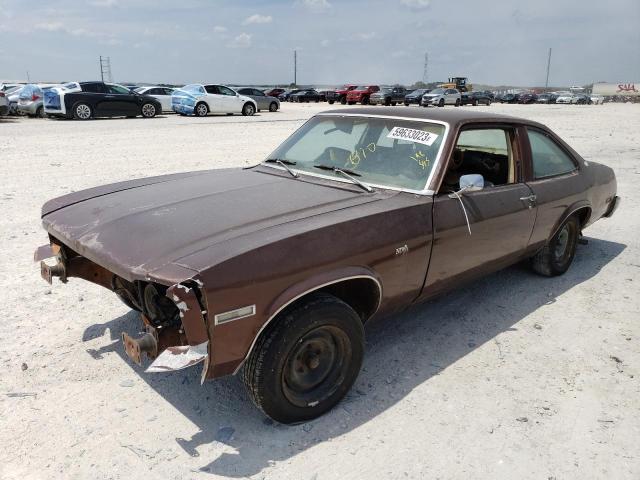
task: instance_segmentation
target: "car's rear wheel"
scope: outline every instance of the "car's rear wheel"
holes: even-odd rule
[[[575,215],[571,215],[563,224],[543,249],[536,254],[531,260],[531,264],[534,271],[545,276],[555,276],[560,275],[566,272],[574,259],[580,231],[579,219]]]
[[[285,310],[259,339],[244,368],[243,379],[253,401],[266,415],[281,423],[298,423],[318,417],[329,410],[341,400],[352,386],[360,370],[364,351],[364,333],[361,319],[351,307],[332,295],[319,293]]]
[[[340,103],[343,105],[347,104],[347,101],[346,96],[342,96],[340,100]]]
[[[369,103],[369,98],[370,97],[366,96],[362,98],[361,104],[364,105],[368,105]]]
[[[457,107],[459,107],[461,103],[461,100],[460,99],[456,99],[454,106]]]
[[[151,118],[155,117],[157,113],[157,109],[155,105],[152,103],[144,103],[141,108],[141,113],[144,119],[145,118]]]
[[[206,103],[202,102],[199,102],[195,107],[194,112],[197,117],[204,117],[209,113],[209,109]]]
[[[278,104],[275,102],[271,102],[271,104],[269,106],[269,111],[272,112],[276,112],[278,109]]]
[[[82,120],[88,120],[92,118],[93,114],[92,108],[86,103],[81,102],[74,105],[73,110],[73,115],[75,119]]]
[[[246,103],[245,103],[242,109],[242,115],[245,116],[253,116],[255,113],[255,108],[253,104],[248,102]]]

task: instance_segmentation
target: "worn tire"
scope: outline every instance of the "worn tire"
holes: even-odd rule
[[[194,112],[195,116],[200,117],[204,117],[209,113],[209,109],[207,104],[203,102],[199,102],[194,108]]]
[[[574,259],[580,231],[580,223],[578,217],[572,214],[562,225],[544,248],[531,258],[531,265],[533,270],[537,273],[544,276],[557,276],[566,272]],[[564,249],[560,251],[564,244]]]
[[[74,105],[72,110],[73,114],[73,118],[77,120],[88,120],[93,118],[93,111],[90,105],[83,102],[79,102]]]
[[[360,318],[350,306],[332,295],[318,293],[312,295],[305,301],[296,304],[282,312],[259,338],[244,367],[243,380],[255,405],[274,420],[286,424],[303,422],[320,416],[336,405],[348,392],[358,375],[362,362],[364,350],[364,329]],[[315,374],[318,382],[309,392],[300,395],[286,379]],[[329,338],[335,342],[336,350],[318,350],[317,341]],[[302,355],[306,355],[307,364],[297,363]],[[322,359],[312,367],[308,363],[318,358]],[[331,370],[326,371],[328,364]]]
[[[245,103],[242,109],[242,115],[245,116],[252,116],[255,114],[255,110],[256,110],[253,104],[249,102],[248,102],[246,103]]]
[[[271,102],[271,104],[269,106],[269,111],[272,112],[276,112],[278,109],[278,104],[275,102]]]

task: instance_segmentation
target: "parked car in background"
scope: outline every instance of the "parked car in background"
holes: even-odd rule
[[[172,103],[171,98],[174,88],[169,87],[157,86],[146,86],[144,87],[138,87],[133,90],[136,94],[151,96],[159,101],[164,112],[172,112]]]
[[[347,93],[358,86],[354,84],[347,84],[342,87],[336,89],[333,91],[329,91],[326,96],[328,104],[332,104],[337,102],[343,104],[347,104]]]
[[[275,88],[268,90],[264,91],[264,95],[278,98],[281,94],[285,93],[286,90],[282,88]]]
[[[8,115],[19,115],[18,108],[19,97],[21,93],[25,86],[26,85],[20,85],[8,89],[4,92],[8,101],[9,106],[9,110]]]
[[[561,93],[556,99],[556,104],[576,104],[578,101],[578,96],[572,93]]]
[[[9,103],[4,91],[0,91],[0,116],[6,116],[9,112]]]
[[[116,117],[120,116],[131,118],[138,116],[146,118],[152,118],[162,111],[162,107],[159,101],[153,97],[134,93],[122,85],[96,81],[92,82],[70,82],[60,87],[55,87],[44,91],[44,110],[47,115],[54,117],[62,117],[71,119],[86,120],[102,117]]]
[[[536,103],[537,97],[537,95],[533,93],[524,93],[520,94],[518,99],[518,103],[523,104],[529,104]]]
[[[254,100],[257,106],[258,111],[265,110],[272,112],[276,112],[280,107],[280,102],[277,98],[272,96],[268,96],[262,91],[258,89],[249,87],[238,88],[237,92],[241,95],[248,97]]]
[[[46,116],[44,110],[44,93],[45,91],[58,86],[59,85],[46,85],[28,84],[22,88],[18,98],[17,112],[23,115],[34,116],[42,118]]]
[[[294,89],[283,92],[277,98],[281,101],[292,101],[291,96],[301,91],[301,89]]]
[[[347,104],[352,105],[358,103],[365,105],[369,103],[370,96],[374,93],[379,91],[380,87],[376,85],[364,85],[362,86],[358,86],[347,93]]]
[[[126,181],[70,193],[44,203],[40,217],[48,239],[35,253],[44,281],[83,279],[115,293],[128,307],[140,312],[140,338],[123,333],[124,351],[139,366],[146,354],[152,361],[146,372],[168,372],[200,365],[202,382],[239,372],[256,407],[280,423],[299,423],[321,416],[344,398],[356,380],[364,358],[366,323],[385,317],[391,330],[404,318],[391,315],[518,262],[527,261],[537,274],[551,278],[568,272],[576,255],[581,232],[593,223],[614,214],[619,201],[614,171],[608,166],[586,161],[547,127],[529,120],[462,109],[455,111],[392,108],[350,108],[323,112],[309,119],[257,166],[180,173]],[[191,386],[167,381],[167,394],[193,397]],[[499,309],[507,317],[520,308],[517,298]],[[460,342],[466,344],[466,329],[460,329]],[[139,325],[122,326],[129,333]],[[67,348],[82,349],[76,342]]]
[[[518,103],[519,99],[519,94],[513,93],[507,93],[500,96],[500,103],[508,103],[512,104],[514,103]]]
[[[589,97],[592,104],[600,105],[604,103],[604,96],[597,94],[591,94]]]
[[[484,92],[477,91],[479,92],[461,92],[461,105],[469,105],[476,106],[480,104],[485,105],[491,105],[492,99]]]
[[[422,98],[424,94],[431,91],[428,89],[416,89],[405,95],[404,103],[407,107],[412,104],[416,104],[420,105]]]
[[[589,95],[583,94],[576,94],[576,104],[586,105],[587,104],[591,104],[591,100]]]
[[[254,100],[246,96],[239,94],[227,86],[214,84],[191,84],[175,90],[172,95],[172,109],[177,113],[184,115],[194,115],[199,117],[203,117],[211,113],[241,114],[245,116],[253,116],[257,110],[257,105]]]
[[[0,86],[0,90],[1,92],[5,92],[12,89],[23,86],[23,84],[9,83],[1,83]]]
[[[290,96],[289,101],[302,103],[309,102],[317,102],[321,101],[321,97],[319,93],[314,89],[304,89],[295,93]]]
[[[540,93],[542,94],[538,94],[536,99],[536,103],[547,104],[555,103],[556,96],[550,93]]]
[[[461,93],[456,89],[451,89],[437,88],[422,96],[421,104],[423,107],[432,106],[444,107],[446,105],[450,105],[461,106]]]
[[[369,98],[369,103],[372,105],[378,105],[394,106],[399,103],[403,103],[407,94],[407,91],[405,87],[397,86],[395,87],[386,87],[382,88],[377,92],[371,94]]]

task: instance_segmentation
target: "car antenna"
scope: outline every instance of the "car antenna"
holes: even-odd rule
[[[460,194],[459,196],[459,192],[453,191],[449,194],[449,198],[457,198],[459,201],[463,211],[467,225],[469,234],[471,236],[470,222],[469,221],[466,209],[462,200],[462,198]],[[464,188],[459,191],[461,192],[464,191]]]

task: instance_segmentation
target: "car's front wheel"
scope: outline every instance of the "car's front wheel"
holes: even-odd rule
[[[545,276],[555,276],[560,275],[566,272],[574,259],[580,231],[580,225],[579,220],[576,215],[572,215],[562,225],[543,249],[536,254],[531,260],[531,264],[534,271]]]
[[[73,118],[80,120],[88,120],[92,118],[93,114],[92,108],[86,103],[81,102],[76,104],[73,108]]]
[[[438,104],[439,107],[444,107],[445,103],[445,100],[444,99],[440,99],[439,103]]]
[[[251,116],[255,114],[255,108],[253,104],[248,102],[243,106],[242,111],[242,115],[245,116]]]
[[[155,117],[157,113],[157,109],[155,105],[152,103],[144,103],[141,108],[141,113],[144,119],[145,118],[151,118]]]
[[[360,371],[364,350],[364,332],[361,320],[355,311],[346,303],[331,295],[318,293],[284,311],[259,339],[244,368],[243,379],[253,401],[266,415],[281,423],[298,423],[315,418],[325,413],[338,403],[350,389]]]
[[[202,102],[197,104],[194,110],[195,115],[198,117],[204,117],[209,113],[209,109],[206,103]]]

